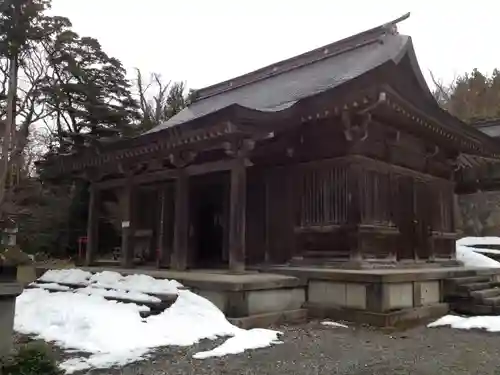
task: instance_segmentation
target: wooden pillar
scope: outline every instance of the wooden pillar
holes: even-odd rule
[[[270,219],[271,215],[270,203],[271,191],[271,180],[270,175],[267,170],[264,175],[265,191],[265,215],[264,213],[265,221],[265,236],[264,241],[265,245],[264,262],[268,266],[272,261],[271,257],[270,246],[270,235],[271,223]]]
[[[175,213],[174,236],[174,243],[171,263],[172,265],[172,269],[179,270],[185,270],[187,267],[189,240],[189,177],[183,168],[179,168],[175,188]]]
[[[95,253],[97,252],[98,248],[98,236],[99,206],[99,190],[92,184],[90,187],[90,193],[88,213],[87,226],[87,239],[85,259],[85,266],[91,266],[95,257]]]
[[[122,231],[121,254],[121,267],[133,267],[134,249],[133,237],[135,230],[134,216],[135,206],[134,202],[135,194],[134,187],[131,182],[127,182],[124,188],[121,202],[122,214]]]
[[[230,203],[230,216],[229,239],[229,267],[231,272],[239,273],[245,271],[245,241],[246,219],[246,168],[244,158],[241,157],[234,159],[235,163],[231,170]]]
[[[362,253],[360,247],[361,242],[359,236],[359,224],[361,223],[360,188],[361,169],[358,165],[353,164],[349,166],[347,186],[348,191],[347,214],[347,233],[350,252],[350,261],[362,261]]]
[[[164,262],[165,256],[165,217],[166,205],[165,188],[162,184],[158,191],[158,202],[160,211],[158,218],[157,235],[156,258],[157,268],[161,268]]]

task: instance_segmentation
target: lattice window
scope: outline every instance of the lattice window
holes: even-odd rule
[[[320,225],[341,224],[347,221],[348,182],[347,179],[347,168],[343,167],[330,167],[326,169],[309,169],[301,172],[299,178],[299,200],[297,220],[298,225],[303,227]]]

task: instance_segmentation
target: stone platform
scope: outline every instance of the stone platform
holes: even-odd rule
[[[381,327],[398,327],[410,325],[447,314],[451,308],[446,301],[446,281],[452,278],[476,276],[490,276],[500,281],[500,269],[454,267],[383,269],[364,269],[360,270],[304,267],[268,266],[259,270],[249,271],[243,274],[232,274],[224,270],[191,270],[183,272],[151,268],[124,269],[117,267],[80,267],[90,272],[115,271],[125,275],[130,274],[145,274],[156,278],[175,279],[196,293],[208,299],[221,309],[232,323],[242,327],[263,327],[284,322],[302,322],[309,316],[315,318],[327,318],[364,323]],[[35,272],[38,276],[46,270],[38,268]]]
[[[77,267],[80,269],[91,272],[113,271],[124,275],[135,274],[142,274],[161,279],[175,279],[194,292],[206,298],[216,305],[227,317],[232,323],[243,328],[264,327],[275,324],[301,322],[307,320],[307,310],[303,308],[306,301],[306,283],[298,277],[285,275],[254,272],[249,272],[242,274],[232,274],[227,271],[211,270],[192,270],[184,272],[158,269],[148,269],[144,268],[128,269],[116,267]],[[37,268],[35,273],[38,277],[45,272],[46,268]]]
[[[298,277],[307,283],[307,299],[306,306],[310,316],[320,318],[328,318],[355,321],[381,327],[395,327],[409,325],[425,320],[441,316],[449,312],[449,305],[445,301],[445,280],[455,277],[486,275],[500,275],[500,269],[471,268],[461,267],[450,267],[407,269],[377,269],[353,270],[278,266],[274,267],[266,267],[264,271]]]

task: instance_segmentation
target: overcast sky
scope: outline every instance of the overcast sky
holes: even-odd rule
[[[145,72],[160,72],[166,80],[185,80],[190,88],[201,88],[321,46],[396,18],[407,12],[411,12],[411,17],[399,25],[400,33],[412,36],[420,66],[429,82],[429,69],[437,76],[449,82],[456,75],[477,68],[484,72],[490,72],[496,67],[500,67],[500,55],[498,51],[500,2],[492,0],[457,1],[447,0],[202,0],[53,0],[53,13],[70,18],[76,31],[82,35],[98,38],[107,53],[120,59],[127,68],[139,67]]]

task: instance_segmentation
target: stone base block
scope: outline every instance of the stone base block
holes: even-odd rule
[[[412,308],[401,309],[397,311],[381,313],[325,305],[308,303],[306,305],[310,317],[321,319],[328,318],[338,320],[343,320],[372,325],[372,326],[388,328],[407,328],[425,321],[443,316],[449,312],[449,307],[447,303],[439,303],[431,305]]]
[[[230,318],[241,318],[250,316],[274,313],[279,313],[301,309],[306,300],[306,292],[305,287],[296,287],[294,288],[281,288],[258,290],[241,290],[237,291],[217,290],[210,290],[199,288],[192,288],[193,291],[207,299],[213,303]]]
[[[241,328],[247,329],[256,328],[266,328],[284,323],[303,323],[307,321],[308,313],[307,309],[300,309],[296,310],[292,310],[279,312],[260,314],[239,318],[227,318],[231,323]]]
[[[478,269],[462,267],[446,269],[440,268],[418,269],[408,270],[404,269],[392,270],[345,270],[318,268],[284,267],[275,267],[272,271],[295,276],[307,281],[308,291],[308,298],[306,306],[309,310],[312,316],[325,317],[348,320],[379,326],[394,326],[446,314],[449,310],[449,306],[445,302],[447,280],[458,275],[462,277],[483,277],[488,280],[494,275],[500,275],[500,270]]]

